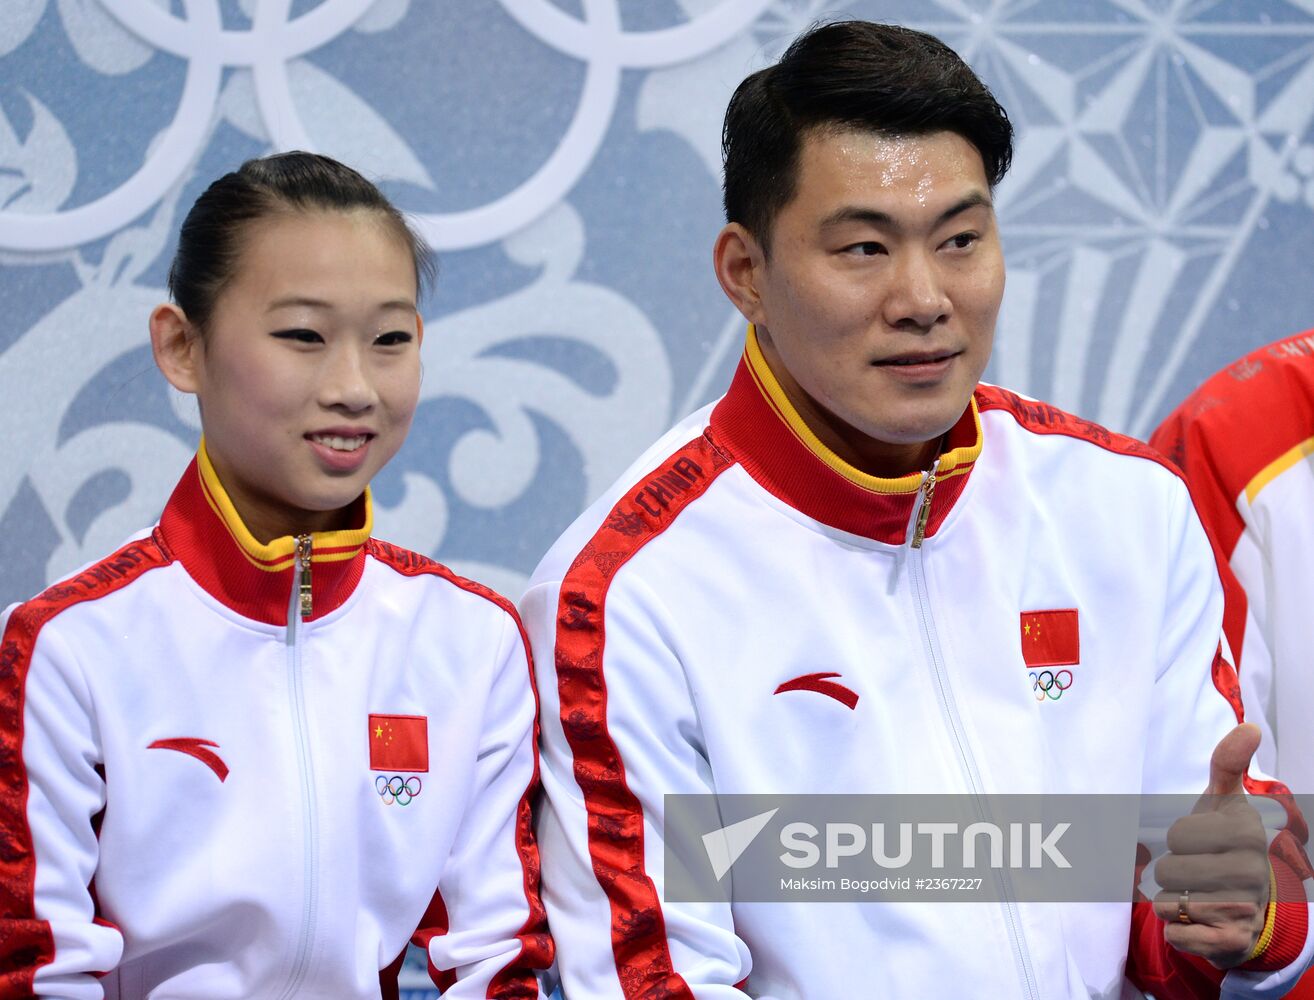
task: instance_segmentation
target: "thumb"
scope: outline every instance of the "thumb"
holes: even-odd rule
[[[1237,726],[1222,738],[1211,755],[1209,784],[1206,790],[1206,795],[1220,795],[1243,793],[1243,779],[1261,740],[1261,731],[1255,724],[1244,723]]]

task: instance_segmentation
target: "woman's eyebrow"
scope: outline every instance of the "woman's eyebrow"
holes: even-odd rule
[[[311,297],[294,295],[276,299],[268,305],[266,311],[271,312],[279,309],[293,307],[305,307],[323,309],[333,308],[329,302]]]
[[[285,308],[298,307],[331,310],[335,307],[333,303],[313,297],[294,295],[276,299],[266,307],[266,312],[271,312]],[[380,303],[377,308],[381,310],[397,310],[416,311],[415,302],[409,299],[399,298],[386,300]]]

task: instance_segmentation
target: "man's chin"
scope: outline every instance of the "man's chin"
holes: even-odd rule
[[[919,419],[885,423],[873,426],[871,430],[863,429],[865,433],[875,441],[892,446],[908,448],[939,443],[950,430],[957,424],[966,406],[957,409],[950,417],[944,414],[927,415]]]

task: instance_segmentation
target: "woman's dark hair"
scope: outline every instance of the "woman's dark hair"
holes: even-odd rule
[[[373,183],[351,168],[331,158],[297,150],[246,161],[239,169],[216,179],[196,201],[181,226],[177,249],[167,277],[170,295],[198,330],[205,331],[220,291],[236,272],[246,230],[254,221],[287,211],[366,209],[380,213],[411,252],[415,269],[417,295],[433,280],[435,271],[431,249]]]
[[[728,106],[723,126],[724,202],[727,221],[740,223],[754,235],[767,253],[774,217],[794,197],[801,147],[808,132],[828,128],[863,131],[888,136],[925,135],[946,130],[966,138],[980,153],[991,188],[1003,178],[1011,162],[1013,130],[1006,113],[959,55],[933,36],[899,26],[859,21],[845,21],[815,26],[792,42],[777,64],[750,75],[737,88]]]

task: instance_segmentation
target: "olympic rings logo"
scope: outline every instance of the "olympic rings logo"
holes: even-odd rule
[[[419,777],[414,775],[407,778],[397,775],[390,776],[378,775],[375,780],[375,787],[377,792],[385,805],[397,804],[403,806],[409,805],[413,799],[418,796],[422,788],[422,783]]]
[[[1066,668],[1055,672],[1049,670],[1035,671],[1030,671],[1029,675],[1032,681],[1032,691],[1037,701],[1052,700],[1059,700],[1063,693],[1072,686],[1074,679],[1072,672]]]

